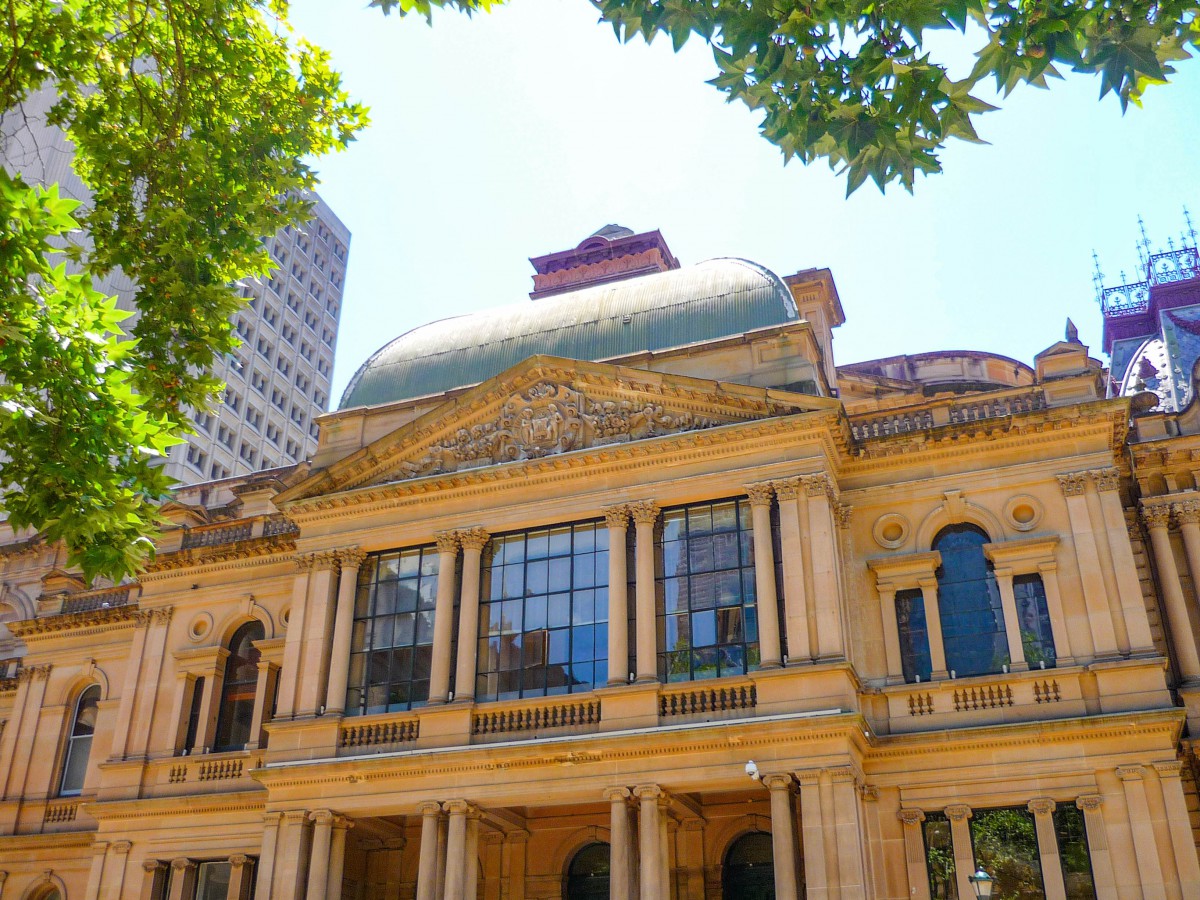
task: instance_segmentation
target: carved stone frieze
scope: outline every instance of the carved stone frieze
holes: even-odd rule
[[[502,406],[496,420],[461,426],[454,434],[427,447],[423,457],[401,465],[408,477],[419,477],[490,465],[534,459],[575,450],[711,427],[724,423],[716,419],[670,410],[661,403],[626,400],[593,400],[574,388],[545,379],[510,397]]]

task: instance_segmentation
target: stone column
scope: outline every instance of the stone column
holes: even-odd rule
[[[1054,828],[1053,813],[1057,805],[1052,799],[1040,798],[1029,802],[1026,807],[1035,816],[1035,825],[1046,900],[1066,900],[1066,892],[1057,838]]]
[[[1119,471],[1114,467],[1090,472],[1099,497],[1118,593],[1119,610],[1114,611],[1114,617],[1119,615],[1124,623],[1130,651],[1152,649],[1153,643],[1147,614],[1119,491],[1120,485]]]
[[[254,895],[257,900],[271,900],[279,826],[281,817],[280,813],[264,813],[263,835],[259,859],[256,874],[256,881]]]
[[[792,779],[789,775],[773,774],[763,777],[763,783],[770,792],[770,800],[775,896],[778,900],[796,900],[798,893],[796,857],[796,847],[793,834],[793,816],[791,800]]]
[[[938,601],[937,582],[935,578],[921,578],[918,583],[922,595],[931,661],[931,680],[947,679],[949,673],[945,653],[945,648],[940,616],[940,609]]]
[[[325,699],[326,714],[339,715],[344,713],[345,705],[353,623],[359,569],[366,555],[360,548],[347,548],[338,551],[340,569],[329,670],[329,678]]]
[[[676,833],[676,841],[681,854],[680,865],[684,877],[678,892],[679,900],[705,900],[704,832],[706,820],[696,817],[689,817],[682,821]]]
[[[968,820],[972,817],[971,807],[964,805],[953,805],[946,808],[944,812],[950,822],[959,898],[969,898],[974,896],[974,890],[967,877],[975,872],[973,849]]]
[[[463,553],[462,579],[458,631],[458,654],[456,676],[455,700],[469,702],[474,700],[478,645],[481,567],[482,551],[490,539],[488,532],[478,526],[458,532],[458,537]]]
[[[658,799],[659,817],[660,875],[660,895],[663,900],[670,900],[672,893],[671,884],[673,880],[674,859],[671,849],[672,842],[670,833],[675,825],[669,814],[670,803],[665,794]]]
[[[1200,678],[1200,661],[1185,598],[1182,589],[1169,534],[1169,508],[1164,504],[1142,506],[1142,516],[1150,533],[1158,576],[1168,617],[1172,642],[1181,678],[1185,682]]]
[[[1074,656],[1062,604],[1057,562],[1043,562],[1038,564],[1039,573],[1042,578],[1055,646],[1057,663],[1060,666],[1074,665]]]
[[[311,850],[309,862],[306,900],[326,900],[330,867],[330,858],[332,827],[334,815],[331,811],[324,809],[314,811],[308,815],[313,823],[313,830]]]
[[[655,548],[654,529],[660,514],[659,507],[652,501],[643,501],[629,505],[630,512],[635,524],[635,551],[636,583],[635,588],[636,610],[636,682],[641,683],[651,683],[657,681],[657,633],[655,592]]]
[[[478,845],[479,841],[480,816],[477,810],[471,809],[468,814],[466,826],[466,838],[464,852],[464,900],[476,900],[478,891],[479,859]]]
[[[836,658],[845,656],[841,622],[841,596],[838,569],[840,559],[833,517],[834,487],[829,477],[822,473],[800,477],[807,499],[810,545],[812,549],[811,559],[817,627],[817,657],[822,658]]]
[[[887,684],[899,684],[904,682],[902,652],[900,643],[896,605],[896,587],[891,582],[877,583],[877,591],[879,596],[887,670]]]
[[[144,757],[148,750],[151,736],[155,733],[153,715],[161,678],[169,625],[175,607],[168,606],[147,611],[151,621],[145,640],[144,655],[135,701],[134,715],[130,725],[126,757]]]
[[[334,816],[332,827],[328,881],[326,896],[327,900],[340,900],[342,891],[345,861],[345,850],[347,831],[353,827],[353,821],[345,816]]]
[[[445,900],[466,900],[465,888],[466,884],[467,816],[469,809],[469,804],[461,800],[452,800],[445,804],[448,814],[445,874]]]
[[[294,559],[298,570],[294,581],[276,705],[276,719],[289,719],[295,716],[298,683],[300,676],[301,658],[306,620],[308,591],[314,560],[314,554],[300,553]]]
[[[662,796],[662,791],[656,784],[638,785],[633,792],[640,804],[639,827],[640,861],[640,900],[668,900],[662,893],[664,860],[662,855],[661,834],[661,821],[659,800]]]
[[[897,815],[902,823],[909,891],[909,896],[914,900],[930,900],[929,879],[925,852],[924,837],[921,824],[925,819],[924,811],[917,809],[901,809]]]
[[[1191,500],[1172,504],[1172,508],[1182,536],[1193,587],[1193,593],[1200,602],[1200,500]]]
[[[774,490],[769,483],[746,485],[752,515],[756,595],[756,603],[758,615],[761,669],[779,668],[782,664],[782,654],[774,555],[770,513]]]
[[[1086,472],[1056,475],[1065,498],[1079,570],[1095,654],[1098,658],[1115,656],[1118,650],[1112,615],[1085,493],[1089,482]]]
[[[631,857],[631,831],[629,817],[628,800],[630,793],[626,787],[615,787],[604,790],[604,798],[610,802],[610,899],[615,900],[626,900],[633,880],[633,861]]]
[[[831,768],[830,775],[833,787],[834,819],[837,840],[839,872],[838,877],[842,900],[866,900],[866,877],[858,801],[858,776],[851,766]]]
[[[1017,610],[1013,582],[1013,569],[1009,567],[994,567],[994,573],[1000,595],[1008,650],[1010,657],[1009,671],[1026,671],[1029,667],[1024,654],[1024,649],[1020,631],[1020,623]]]
[[[340,570],[340,562],[337,552],[323,551],[313,555],[314,565],[311,578],[301,655],[297,693],[296,715],[306,717],[315,716],[324,702],[328,685],[330,633],[333,619],[335,586]]]
[[[809,629],[810,610],[806,587],[804,542],[800,522],[800,482],[797,477],[773,482],[780,513],[780,531],[786,619],[785,626],[789,661],[793,663],[811,661],[814,655]]]
[[[188,900],[194,896],[196,877],[196,865],[192,860],[184,858],[177,858],[171,861],[171,873],[168,900]]]
[[[105,861],[107,855],[108,841],[94,841],[91,848],[92,856],[85,896],[86,900],[98,900],[103,878]]]
[[[214,738],[223,683],[225,664],[230,652],[223,647],[216,650],[213,670],[205,672],[203,683],[201,687],[202,693],[197,719],[197,724],[193,745],[190,751],[194,756],[206,752]]]
[[[109,859],[105,867],[105,888],[100,895],[108,900],[121,900],[129,852],[132,846],[131,842],[126,839],[109,843]]]
[[[1145,900],[1165,900],[1166,895],[1155,836],[1147,799],[1144,778],[1145,770],[1143,766],[1117,766],[1116,773],[1121,781],[1125,794],[1130,824],[1143,894]]]
[[[274,686],[278,678],[279,670],[275,664],[261,657],[257,665],[258,674],[250,735],[252,740],[247,744],[247,749],[256,749],[266,745],[266,736],[263,727],[267,720],[268,710],[267,705],[274,694]]]
[[[416,900],[435,900],[436,892],[438,827],[441,810],[440,803],[428,801],[420,804],[417,811],[422,815],[416,895]]]
[[[153,618],[149,610],[138,610],[134,615],[136,624],[127,658],[128,662],[121,691],[116,720],[113,726],[110,758],[118,761],[126,758],[127,745],[130,738],[145,652],[146,643]]]
[[[604,510],[608,534],[609,551],[608,564],[608,686],[619,686],[627,683],[629,653],[628,592],[627,583],[628,579],[626,554],[629,511],[625,505],[617,505]]]
[[[446,867],[449,823],[448,816],[444,815],[439,820],[436,851],[435,857],[436,861],[436,870],[434,884],[434,892],[435,900],[444,900],[446,884]]]
[[[508,864],[505,877],[508,891],[507,900],[525,900],[526,861],[529,832],[523,829],[507,833],[504,838],[505,844],[508,851]],[[637,894],[635,889],[629,896],[632,900],[636,900]],[[631,872],[635,878],[636,874],[631,868]]]
[[[1192,835],[1187,807],[1181,781],[1182,762],[1176,760],[1152,764],[1158,775],[1163,798],[1168,828],[1170,832],[1176,869],[1183,897],[1200,897],[1200,865]]]
[[[147,859],[142,862],[143,876],[143,882],[139,900],[158,900],[162,897],[168,869],[168,864],[160,860],[154,859]]]
[[[3,796],[8,799],[21,799],[25,792],[25,784],[48,680],[51,669],[50,664],[17,669],[18,693],[14,710],[4,730],[6,754],[12,762],[6,771],[7,779]],[[5,773],[0,773],[1,779]]]
[[[1107,837],[1107,829],[1101,809],[1102,797],[1098,794],[1078,796],[1076,806],[1083,812],[1087,839],[1098,900],[1117,900],[1118,895],[1115,885],[1115,877]]]
[[[453,532],[443,532],[436,535],[439,558],[437,591],[435,604],[433,646],[430,681],[429,705],[433,705],[447,702],[449,695],[450,659],[453,630],[454,600],[456,591],[455,572],[459,544],[457,534]]]
[[[830,873],[826,865],[824,833],[825,827],[820,791],[820,769],[811,769],[795,773],[800,787],[800,801],[803,853],[805,865],[806,900],[830,900]]]
[[[249,877],[251,872],[250,857],[243,854],[236,854],[228,858],[230,866],[230,878],[227,891],[226,900],[249,900]]]

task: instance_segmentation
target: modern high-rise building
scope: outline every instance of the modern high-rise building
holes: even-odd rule
[[[224,396],[208,413],[194,412],[195,433],[171,450],[165,463],[167,474],[183,485],[221,479],[299,462],[311,455],[317,445],[314,418],[327,410],[351,233],[319,196],[312,194],[314,218],[303,228],[285,228],[266,241],[277,268],[265,283],[247,283],[239,289],[249,303],[232,321],[243,343],[236,352],[216,361],[213,374],[227,384]],[[73,150],[63,131],[45,121],[56,94],[45,88],[29,98],[18,111],[0,117],[0,156],[6,169],[22,174],[28,183],[59,183],[62,195],[87,202],[91,194],[71,166]],[[136,285],[118,269],[96,286],[102,293],[119,296],[119,306],[132,312]]]

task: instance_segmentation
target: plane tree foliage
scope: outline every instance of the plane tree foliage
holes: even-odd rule
[[[365,110],[348,98],[325,52],[289,33],[284,0],[0,0],[0,104],[6,165],[0,172],[0,507],[14,528],[36,528],[48,542],[62,542],[85,575],[118,579],[137,570],[150,557],[158,503],[170,488],[156,462],[189,426],[189,415],[213,402],[222,387],[210,374],[214,360],[237,349],[229,319],[241,307],[237,283],[267,274],[271,265],[262,240],[287,224],[300,225],[310,217],[304,191],[316,183],[308,160],[344,146],[365,122]],[[22,172],[21,158],[8,152],[39,126],[28,111],[34,91],[54,92],[48,123],[63,129],[75,148],[73,167],[92,194],[81,204]],[[120,270],[137,284],[135,317],[128,317],[94,288],[100,278]]]
[[[938,151],[952,138],[979,143],[974,118],[995,108],[971,93],[986,80],[1006,95],[1022,83],[1043,87],[1069,69],[1099,77],[1101,97],[1113,92],[1123,108],[1138,103],[1148,86],[1168,81],[1175,63],[1200,45],[1200,6],[1193,0],[725,0],[589,0],[620,39],[667,37],[678,51],[693,36],[710,44],[718,72],[711,85],[762,114],[761,133],[789,159],[824,160],[847,177],[848,194],[870,179],[882,189],[895,181],[911,192],[917,174],[941,172]],[[963,41],[975,41],[975,67],[963,77],[952,77],[947,59],[938,59],[929,45],[932,32],[961,31]],[[429,16],[435,6],[471,13],[488,10],[503,0],[372,0],[382,11]]]

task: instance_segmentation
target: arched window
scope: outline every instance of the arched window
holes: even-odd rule
[[[574,855],[568,868],[566,890],[563,900],[607,900],[610,895],[610,844],[595,841],[583,847]]]
[[[772,838],[769,833],[756,832],[746,834],[735,841],[726,852],[722,873],[722,900],[774,900],[775,896]]]
[[[941,566],[937,572],[939,613],[942,627],[947,668],[960,677],[999,672],[1001,667],[1010,663],[1001,598],[997,583],[982,547],[990,540],[981,529],[969,524],[958,524],[942,529],[933,542],[933,549],[941,553]]]
[[[244,624],[236,630],[229,643],[229,655],[226,661],[214,748],[218,752],[243,748],[250,739],[258,677],[259,650],[252,643],[265,638],[262,622],[252,621]]]
[[[82,692],[77,701],[67,742],[59,790],[59,794],[65,796],[77,795],[81,793],[85,779],[95,728],[100,696],[100,685],[91,685]]]

